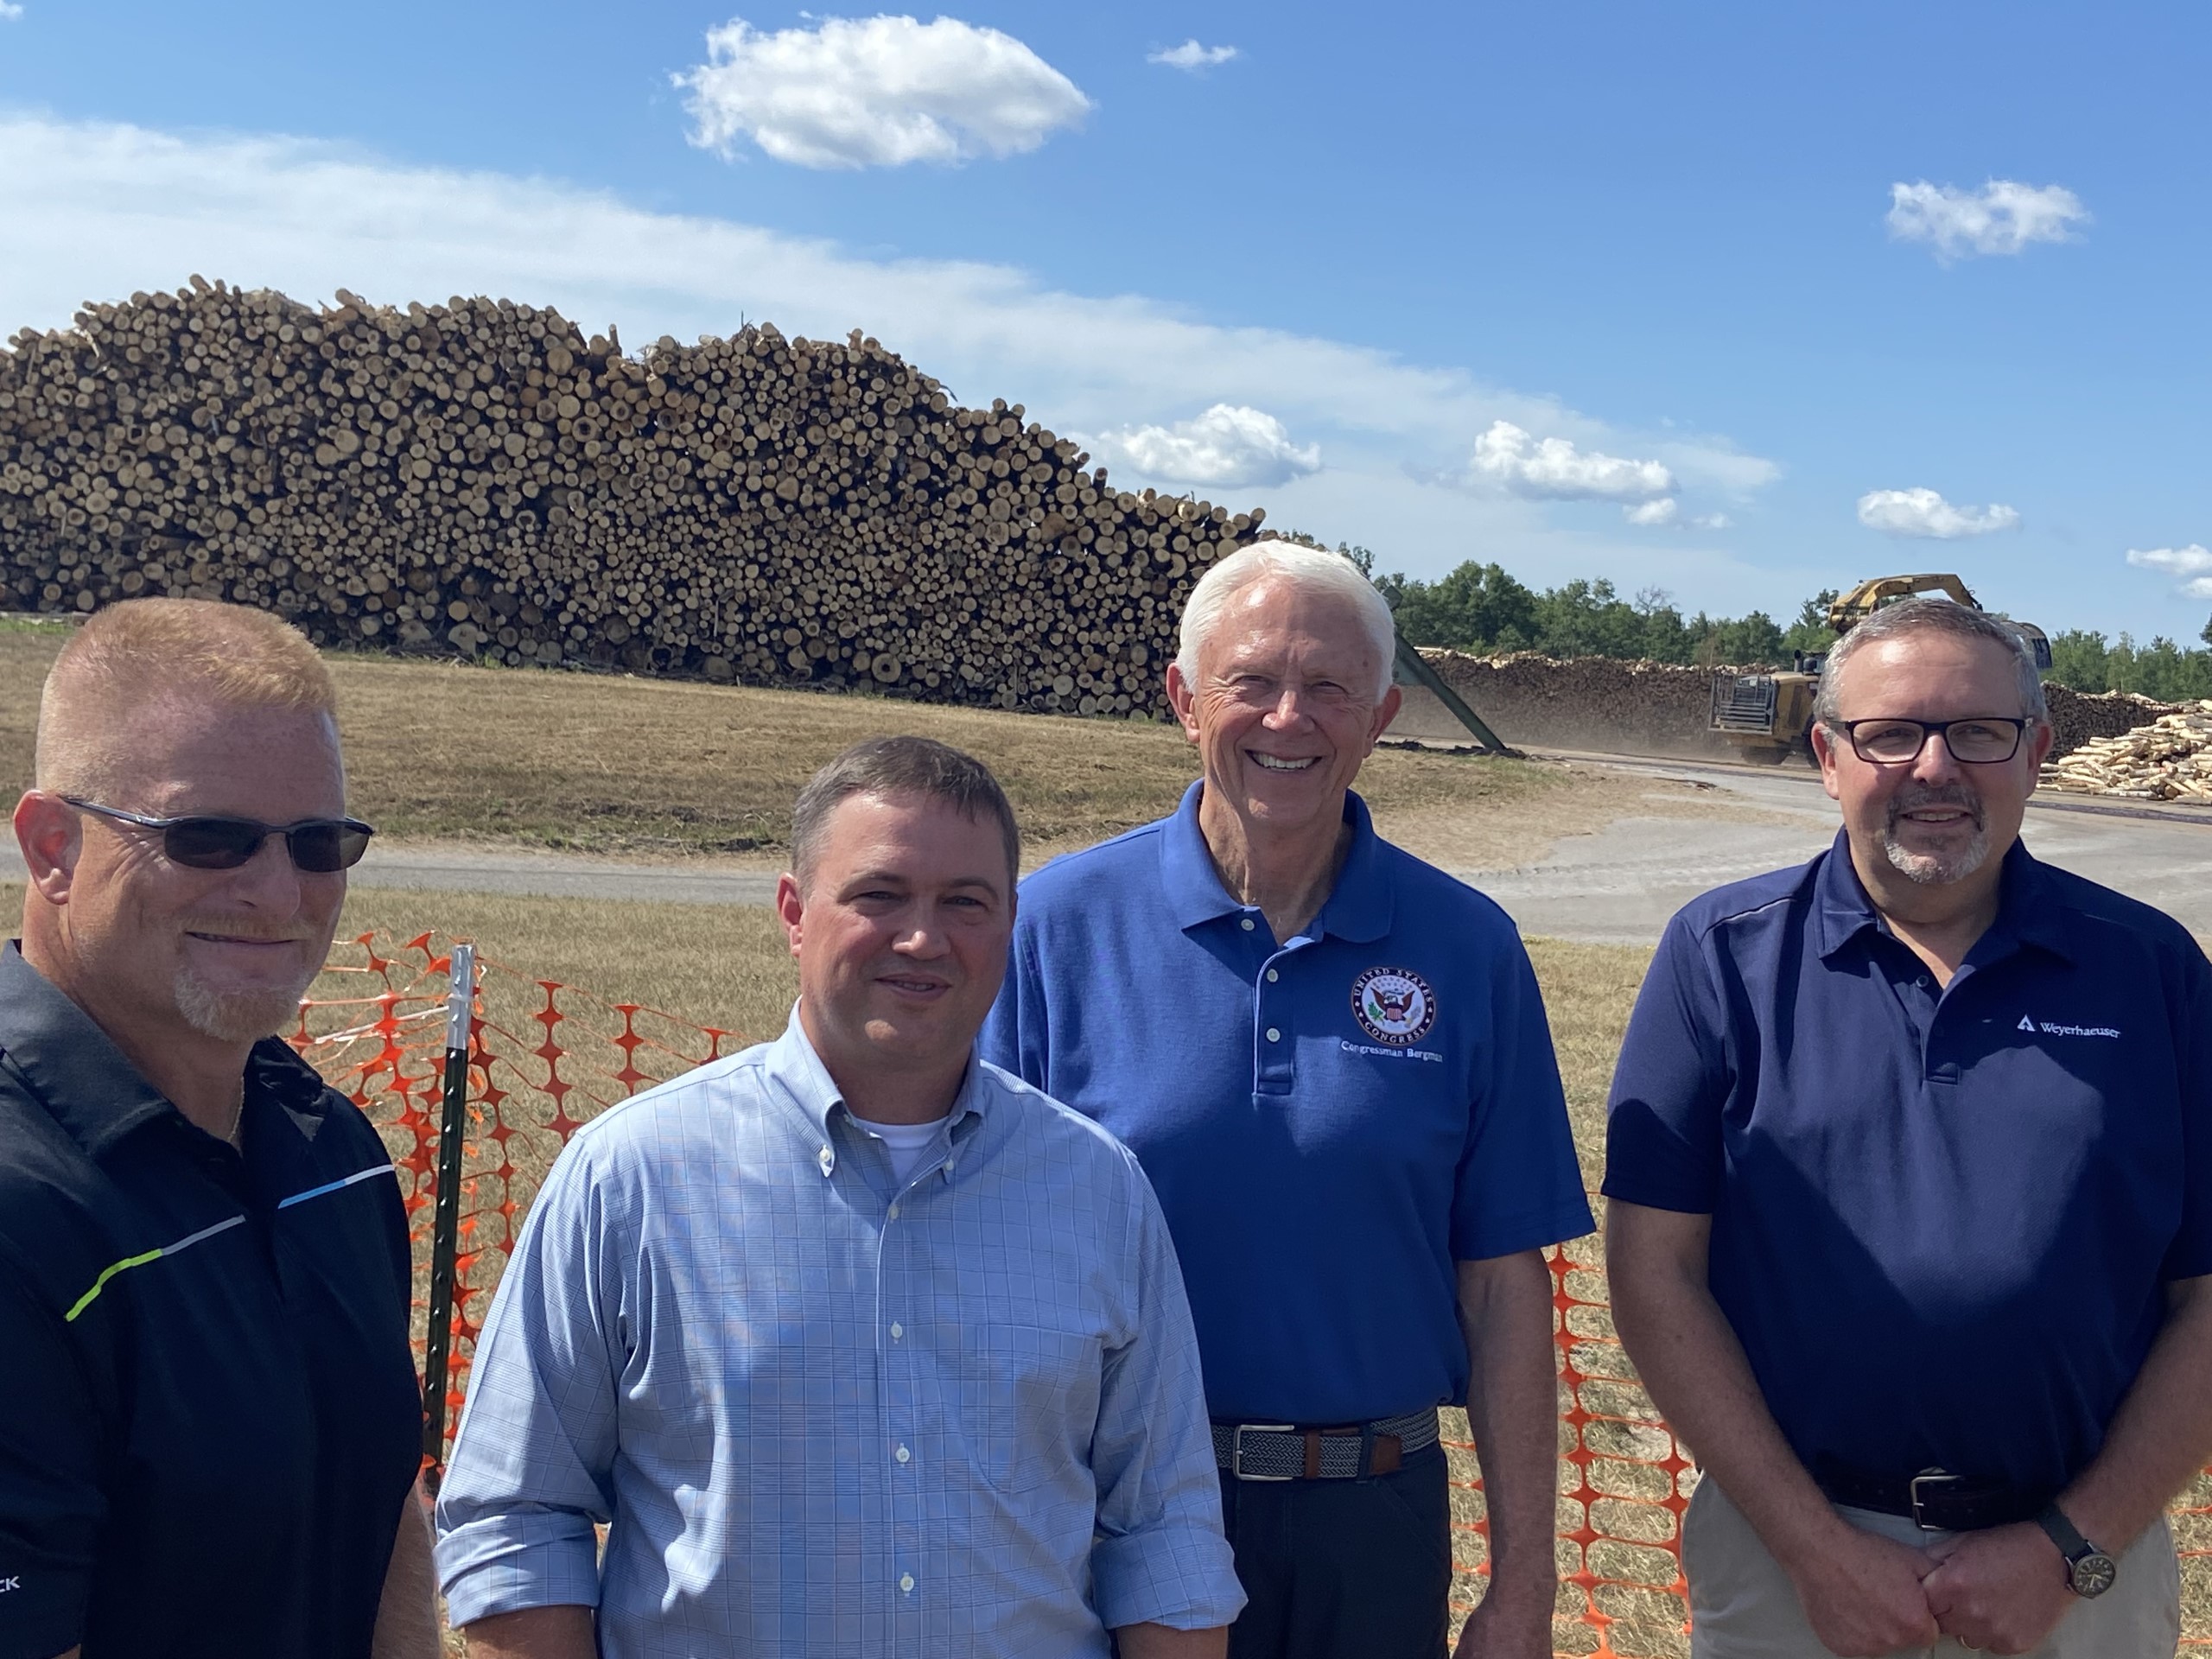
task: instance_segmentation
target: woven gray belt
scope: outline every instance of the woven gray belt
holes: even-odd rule
[[[1437,1411],[1433,1408],[1396,1418],[1343,1427],[1303,1428],[1294,1425],[1212,1423],[1211,1433],[1217,1466],[1246,1481],[1286,1481],[1302,1478],[1344,1479],[1395,1471],[1407,1455],[1436,1444],[1440,1437]]]

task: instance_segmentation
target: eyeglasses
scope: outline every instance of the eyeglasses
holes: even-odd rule
[[[1941,734],[1952,758],[1967,764],[1995,764],[2012,760],[2031,722],[2024,718],[1985,716],[1944,721],[1929,721],[1891,718],[1868,719],[1838,722],[1860,760],[1885,766],[1909,763],[1918,760],[1931,735]]]
[[[226,870],[241,868],[251,860],[270,836],[283,837],[295,868],[303,873],[327,874],[359,863],[374,831],[371,825],[352,818],[302,820],[289,825],[273,825],[246,818],[213,816],[157,818],[104,805],[67,795],[61,798],[73,807],[140,828],[162,832],[163,853],[171,862],[197,869]]]

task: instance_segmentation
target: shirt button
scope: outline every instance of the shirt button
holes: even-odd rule
[[[894,1202],[889,1206],[887,1215],[889,1220],[895,1221],[899,1218],[899,1205]]]
[[[911,1594],[914,1587],[915,1580],[911,1573],[901,1574],[899,1586],[903,1592]]]
[[[890,1335],[893,1340],[899,1340],[903,1338],[903,1325],[899,1322],[893,1322],[890,1326]]]
[[[1279,1028],[1268,1027],[1265,1033],[1267,1040],[1271,1043],[1279,1042],[1281,1039],[1281,1033]]]
[[[908,1448],[905,1445],[900,1445],[896,1448],[894,1455],[898,1462],[903,1465],[909,1462],[911,1454]]]
[[[1241,919],[1240,925],[1243,931],[1252,931],[1255,928],[1255,922],[1249,916]]]
[[[1269,982],[1276,982],[1280,977],[1278,970],[1269,968],[1266,972],[1266,980]]]

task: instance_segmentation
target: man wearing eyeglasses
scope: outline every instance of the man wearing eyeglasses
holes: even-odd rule
[[[156,599],[119,604],[91,618],[57,657],[40,703],[35,780],[13,816],[27,877],[22,938],[0,950],[0,1659],[99,1656],[420,1656],[439,1651],[427,1525],[416,1495],[423,1421],[408,1338],[411,1255],[391,1156],[366,1118],[271,1035],[289,1022],[325,955],[369,826],[344,816],[345,784],[329,673],[306,639],[273,616],[213,602]]]
[[[1815,748],[1845,829],[1811,865],[1721,888],[1684,909],[1665,935],[1632,1019],[1612,1090],[1608,1152],[1608,1259],[1618,1328],[1652,1396],[1702,1468],[1681,1538],[1699,1659],[1974,1650],[2075,1659],[2170,1659],[2179,1635],[2177,1566],[2163,1512],[2212,1447],[2212,972],[2187,932],[2160,912],[2037,861],[2018,840],[2025,804],[2053,740],[2031,658],[2002,622],[1942,600],[1908,600],[1861,623],[1831,652],[1815,711]]]

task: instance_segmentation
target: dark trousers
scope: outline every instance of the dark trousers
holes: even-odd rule
[[[1440,1446],[1414,1452],[1395,1472],[1362,1479],[1252,1482],[1221,1473],[1224,1527],[1249,1604],[1230,1632],[1230,1659],[1440,1659],[1446,1649],[1452,1563],[1446,1459]]]

